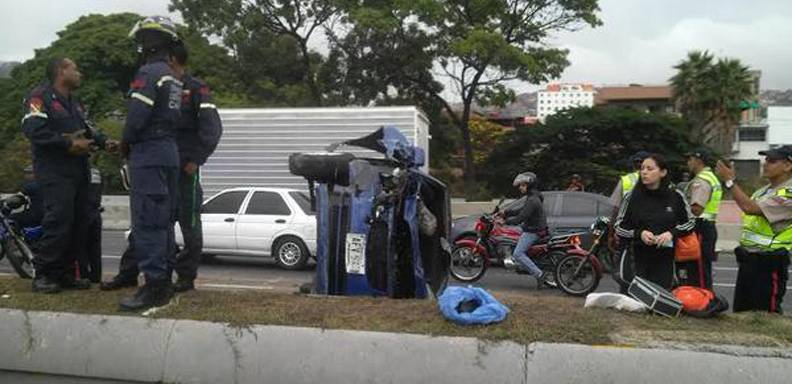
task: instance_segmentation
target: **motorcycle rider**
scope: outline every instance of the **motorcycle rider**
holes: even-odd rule
[[[513,186],[517,187],[525,202],[520,208],[503,211],[502,215],[507,225],[520,225],[523,231],[513,252],[512,257],[504,260],[505,266],[512,266],[517,261],[519,268],[535,277],[540,285],[554,285],[547,278],[546,274],[527,256],[527,250],[541,238],[549,234],[543,204],[543,198],[537,187],[538,177],[532,172],[525,172],[516,176],[513,182]]]

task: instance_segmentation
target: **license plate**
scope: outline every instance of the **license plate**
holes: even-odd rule
[[[364,234],[358,234],[348,233],[346,237],[346,273],[365,275],[365,260],[366,238]]]

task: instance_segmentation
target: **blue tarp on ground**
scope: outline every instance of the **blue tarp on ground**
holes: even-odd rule
[[[504,320],[509,312],[508,308],[499,302],[490,294],[482,288],[474,287],[451,286],[446,288],[442,295],[438,299],[438,305],[441,312],[445,318],[459,325],[483,325],[500,322]]]

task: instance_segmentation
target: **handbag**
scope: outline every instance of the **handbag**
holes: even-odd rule
[[[690,234],[678,237],[675,242],[674,247],[675,262],[687,262],[701,260],[701,245],[699,237],[696,233],[690,233]]]

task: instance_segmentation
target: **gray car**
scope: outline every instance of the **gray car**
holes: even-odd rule
[[[546,191],[542,193],[544,200],[544,207],[551,233],[586,232],[598,216],[611,216],[614,206],[609,197],[593,193],[564,191]],[[458,218],[453,221],[451,238],[455,240],[462,236],[476,236],[474,229],[475,221],[481,215],[477,214]],[[522,203],[522,198],[504,204],[501,208],[510,210],[518,208]]]

